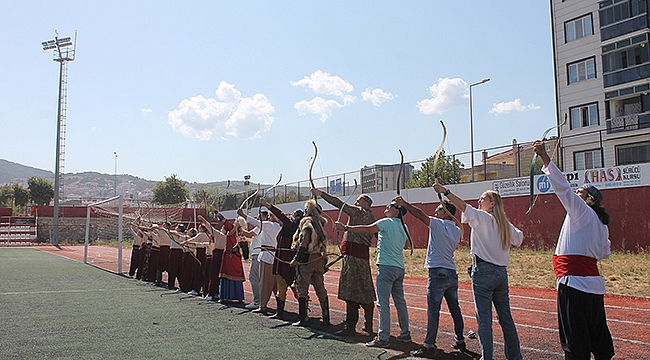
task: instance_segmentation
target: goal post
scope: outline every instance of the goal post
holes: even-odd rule
[[[116,196],[102,201],[87,205],[86,222],[84,245],[84,263],[87,263],[88,247],[90,244],[90,235],[91,213],[93,208],[96,209],[97,217],[111,218],[115,219],[115,215],[117,215],[116,220],[116,224],[109,224],[117,226],[117,232],[116,236],[118,253],[117,258],[117,270],[118,274],[122,274],[122,252],[123,230],[123,202],[121,196]],[[114,208],[115,202],[117,202],[117,214],[110,208]],[[106,207],[99,207],[105,204],[110,204]],[[99,236],[99,230],[96,235]],[[104,233],[111,233],[109,231]]]
[[[167,222],[173,226],[182,223],[188,227],[196,227],[198,222],[198,215],[205,216],[206,210],[186,203],[159,205],[153,204],[140,200],[133,200],[128,197],[119,196],[86,205],[85,225],[83,262],[118,274],[129,273],[130,267],[130,255],[133,255],[132,244],[134,237],[133,225],[137,224],[149,229],[154,223],[164,227]],[[124,261],[127,266],[122,266]]]

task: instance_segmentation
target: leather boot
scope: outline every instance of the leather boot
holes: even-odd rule
[[[285,301],[280,298],[281,297],[276,297],[277,309],[275,314],[270,317],[281,320],[285,319],[284,318],[284,311]]]
[[[347,336],[356,333],[356,325],[358,321],[359,312],[358,311],[359,304],[355,302],[346,301],[346,316],[345,327],[334,334],[342,336]]]
[[[323,325],[327,326],[331,325],[330,321],[329,304],[328,298],[324,298],[326,299],[320,303],[321,308],[322,312],[322,319]]]
[[[365,332],[369,334],[374,334],[373,327],[374,307],[374,303],[370,303],[368,304],[362,304],[363,310],[364,308],[365,323],[363,328],[361,329]]]
[[[298,298],[299,306],[299,321],[296,322],[291,325],[295,326],[304,326],[306,325],[308,320],[307,313],[307,303],[308,299],[303,297],[299,297],[301,298]]]

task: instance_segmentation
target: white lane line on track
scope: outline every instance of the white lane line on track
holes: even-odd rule
[[[550,311],[533,309],[511,306],[511,310],[516,310],[520,311],[537,313],[555,317],[557,313],[556,311]],[[619,323],[638,326],[650,327],[650,324],[645,323],[613,318],[608,317],[607,322]],[[517,323],[517,326],[519,326],[546,331],[557,332],[557,328],[549,328],[526,324],[521,323]],[[540,300],[555,303],[556,299],[543,299],[525,296],[519,296],[510,294],[510,298],[514,297],[529,300]],[[426,312],[426,308],[414,306],[408,306],[409,310],[421,311]],[[647,344],[647,343],[629,339],[617,338],[621,341],[643,344]],[[410,293],[405,292],[405,296],[424,296],[426,299],[426,295]],[[473,304],[473,300],[465,300],[459,299],[459,303]],[[615,306],[616,309],[637,310],[635,308]],[[470,315],[466,315],[463,312],[463,317],[474,319],[474,317]],[[404,286],[422,286],[418,284],[406,284],[405,282]],[[328,285],[333,286],[338,286],[338,282],[334,283],[329,282]],[[451,314],[449,312],[441,310],[441,313],[449,315]],[[333,297],[338,295],[335,293],[331,293]],[[471,293],[471,290],[464,290],[465,291]],[[494,320],[495,324],[499,321]],[[463,290],[459,288],[459,292]],[[643,311],[647,309],[639,309]]]
[[[48,294],[71,293],[77,293],[94,292],[117,291],[131,291],[135,289],[132,287],[130,288],[126,288],[104,289],[97,289],[63,290],[41,291],[12,292],[0,293],[0,295],[22,295],[43,294]]]
[[[549,315],[556,315],[557,311],[540,310],[514,306],[510,305],[512,310],[524,311]],[[613,318],[611,316],[607,318],[607,322],[614,322],[628,324],[638,326],[643,326],[650,327],[650,324],[645,323]],[[530,300],[535,300],[555,303],[556,299],[543,299],[525,296],[514,295],[510,294],[510,298],[514,298]],[[606,305],[605,307],[614,309],[637,311],[650,311],[650,309],[642,309],[630,307],[614,306],[610,306]],[[426,294],[416,294],[418,293],[405,292],[405,296],[412,296],[416,297],[420,296],[424,297],[426,302]],[[459,303],[473,304],[473,300],[464,300],[459,298]],[[338,287],[338,283],[326,282],[326,285]],[[459,289],[459,292],[463,291],[471,293],[471,290]],[[415,285],[413,284],[404,284],[406,288]],[[424,309],[413,307],[413,309],[427,311]]]

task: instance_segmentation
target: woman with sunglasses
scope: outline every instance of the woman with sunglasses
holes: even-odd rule
[[[497,192],[490,190],[483,192],[478,201],[478,208],[473,207],[441,185],[436,183],[433,188],[437,193],[445,195],[456,208],[462,211],[462,223],[468,223],[471,229],[470,242],[470,252],[473,257],[473,264],[471,268],[471,276],[482,359],[487,360],[493,359],[492,306],[494,304],[503,334],[505,355],[508,360],[522,359],[518,334],[510,311],[507,267],[511,246],[519,247],[523,240],[523,232],[509,222],[504,211],[503,201]]]

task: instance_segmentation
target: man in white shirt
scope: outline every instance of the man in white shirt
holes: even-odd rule
[[[276,295],[277,289],[277,285],[273,271],[273,265],[278,233],[280,232],[282,226],[277,221],[277,219],[266,210],[260,211],[260,220],[246,215],[242,209],[238,209],[238,215],[244,217],[248,223],[262,230],[259,235],[260,247],[260,252],[258,258],[260,266],[260,301],[259,308],[253,311],[266,315],[268,311],[267,305],[272,293]]]

